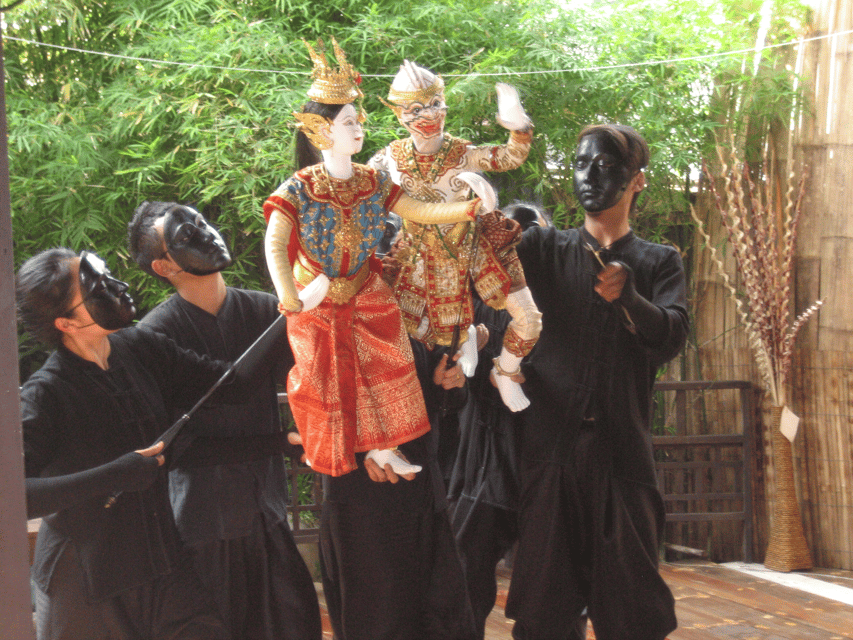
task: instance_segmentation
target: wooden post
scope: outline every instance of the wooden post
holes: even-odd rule
[[[3,596],[0,600],[0,617],[3,637],[8,640],[31,640],[34,636],[29,583],[28,542],[26,516],[19,395],[19,385],[13,263],[5,98],[5,86],[0,82],[0,395],[0,505],[0,582],[3,588]],[[2,30],[0,31],[0,79],[4,78]]]

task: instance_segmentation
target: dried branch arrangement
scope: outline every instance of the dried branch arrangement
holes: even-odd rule
[[[763,178],[757,186],[750,174],[749,167],[737,158],[734,143],[727,159],[722,147],[717,146],[723,189],[721,193],[707,166],[703,166],[715,204],[724,225],[743,289],[742,296],[736,289],[703,224],[691,206],[691,214],[721,276],[736,305],[738,315],[744,326],[759,369],[776,406],[786,405],[785,390],[790,371],[794,341],[802,326],[819,308],[824,301],[817,301],[791,322],[791,305],[794,251],[804,189],[804,177],[800,179],[795,195],[793,172],[789,176],[786,193],[781,203],[774,201],[766,155],[764,161]]]

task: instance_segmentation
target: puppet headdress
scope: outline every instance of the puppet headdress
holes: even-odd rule
[[[306,40],[302,40],[307,48],[314,66],[312,74],[313,82],[308,92],[308,97],[315,102],[334,105],[350,103],[364,96],[359,87],[361,80],[361,76],[346,59],[346,56],[333,36],[332,41],[335,54],[339,66],[336,70],[330,66],[323,51],[325,47],[322,39],[318,39],[316,51]]]
[[[307,48],[314,67],[312,73],[313,82],[307,93],[309,99],[315,102],[328,105],[346,105],[364,96],[358,85],[361,83],[361,76],[347,60],[345,54],[333,36],[332,41],[336,58],[339,64],[337,69],[331,68],[323,51],[325,47],[322,39],[318,39],[316,51],[304,38],[303,42]],[[321,150],[331,148],[332,144],[321,132],[322,127],[331,123],[328,119],[318,114],[299,112],[293,112],[299,126],[314,146]],[[366,118],[363,110],[359,110],[359,121],[363,123]]]
[[[382,100],[388,107],[392,109],[399,118],[400,112],[414,102],[424,105],[428,104],[435,95],[443,94],[445,86],[442,78],[430,71],[408,60],[404,60],[390,87],[388,97],[391,104]]]

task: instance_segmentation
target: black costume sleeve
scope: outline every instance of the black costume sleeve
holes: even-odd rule
[[[666,315],[664,311],[638,293],[636,289],[633,269],[622,261],[615,261],[614,264],[619,264],[626,272],[626,279],[618,302],[628,313],[632,329],[637,331],[648,344],[658,344],[665,338],[669,328]]]
[[[689,329],[689,322],[686,303],[686,278],[681,258],[678,252],[671,247],[661,247],[660,250],[665,252],[665,256],[658,263],[650,289],[650,295],[644,297],[663,314],[662,331],[657,341],[653,341],[643,333],[641,336],[650,359],[655,366],[660,366],[675,357],[683,348],[686,342]]]
[[[302,447],[290,444],[287,439],[287,432],[281,432],[248,436],[217,437],[205,436],[196,436],[191,444],[174,462],[171,468],[180,468],[184,469],[235,463],[243,463],[268,458],[275,455],[284,455],[298,461],[303,453]]]
[[[27,508],[27,515],[29,519],[40,517],[68,508],[94,497],[122,492],[140,491],[149,487],[157,478],[159,471],[159,464],[156,456],[147,457],[135,452],[130,452],[106,464],[80,472],[60,476],[43,478],[31,477],[25,480]]]
[[[279,363],[285,360],[292,360],[286,329],[286,318],[281,314],[270,326],[241,356],[236,364],[234,371],[234,383],[247,390],[255,390],[263,379],[269,376]]]

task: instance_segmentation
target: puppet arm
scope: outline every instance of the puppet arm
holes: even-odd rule
[[[280,302],[280,310],[288,312],[297,312],[315,307],[320,303],[325,296],[328,289],[329,279],[322,273],[304,289],[302,297],[297,293],[293,276],[293,267],[289,260],[288,249],[293,226],[280,212],[274,211],[270,217],[265,236],[265,254],[271,277]]]
[[[493,373],[496,385],[505,404],[512,412],[524,410],[530,403],[518,382],[512,378],[520,374],[520,361],[533,347],[541,331],[541,315],[531,295],[529,288],[525,286],[520,290],[510,293],[507,297],[506,308],[512,319],[505,333],[503,345],[500,355],[494,361]]]
[[[429,203],[418,201],[403,193],[389,207],[391,211],[408,220],[423,224],[437,224],[469,221],[480,215],[493,211],[497,205],[497,197],[493,188],[483,176],[472,172],[463,172],[458,175],[459,179],[467,183],[478,196],[475,200],[447,203]]]

